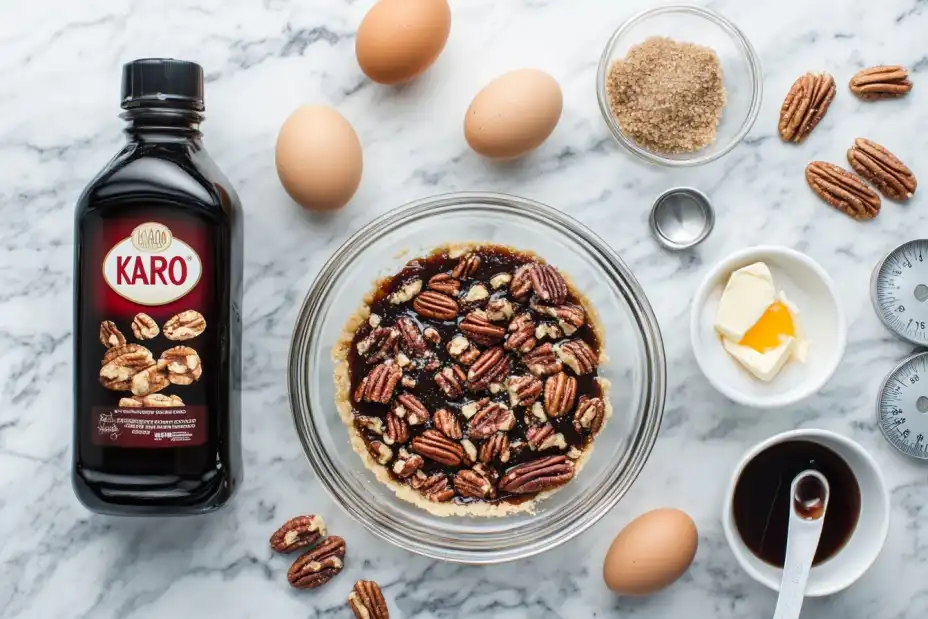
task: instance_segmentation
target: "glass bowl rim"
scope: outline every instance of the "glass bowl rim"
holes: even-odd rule
[[[622,259],[594,232],[561,211],[533,200],[508,194],[484,192],[457,192],[426,197],[393,209],[371,221],[345,241],[323,265],[304,298],[293,328],[288,359],[288,394],[294,426],[308,461],[320,483],[332,500],[353,519],[373,534],[398,547],[434,559],[466,564],[495,564],[526,558],[554,548],[572,539],[597,522],[617,504],[638,477],[655,445],[662,421],[667,389],[665,352],[658,322],[643,289]],[[599,268],[616,277],[633,322],[638,326],[642,343],[643,369],[639,412],[643,411],[642,422],[629,430],[629,447],[622,456],[625,467],[618,466],[598,493],[594,491],[590,508],[583,511],[584,516],[559,526],[560,530],[548,535],[538,535],[538,541],[497,550],[460,547],[448,549],[382,525],[383,515],[368,503],[353,500],[357,485],[337,479],[339,475],[319,434],[303,370],[311,350],[311,338],[324,320],[318,311],[329,297],[341,274],[369,245],[408,223],[447,212],[464,211],[475,204],[529,217],[583,243]],[[586,506],[591,500],[588,494],[573,500],[574,506]],[[546,518],[538,528],[552,528],[553,518]]]
[[[673,4],[640,11],[624,21],[610,37],[600,58],[597,71],[597,99],[602,116],[614,140],[624,147],[632,154],[652,164],[670,167],[694,167],[714,161],[727,154],[737,146],[752,129],[760,112],[763,96],[763,83],[762,70],[759,57],[750,42],[741,30],[729,19],[709,9],[691,4]],[[606,78],[612,53],[620,38],[632,28],[647,19],[658,15],[684,13],[704,18],[725,30],[740,47],[749,64],[751,72],[752,92],[751,105],[747,115],[740,128],[724,147],[713,153],[689,159],[677,159],[664,156],[646,149],[640,146],[624,134],[613,115],[608,100],[606,89]]]

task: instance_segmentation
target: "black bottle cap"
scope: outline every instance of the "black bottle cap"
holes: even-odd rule
[[[125,109],[140,107],[172,107],[189,109],[200,111],[204,111],[203,88],[204,78],[202,66],[192,62],[165,58],[145,58],[126,63],[123,67],[121,107]]]

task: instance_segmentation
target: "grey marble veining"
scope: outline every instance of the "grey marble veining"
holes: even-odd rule
[[[750,619],[772,615],[774,595],[742,574],[724,541],[718,514],[730,470],[746,447],[772,434],[793,427],[824,427],[861,441],[878,460],[892,488],[892,526],[885,550],[872,570],[842,595],[808,602],[803,618],[920,619],[928,613],[928,468],[903,459],[884,442],[874,424],[874,398],[881,377],[910,349],[879,324],[868,299],[868,274],[878,259],[896,243],[928,233],[924,196],[904,206],[888,203],[874,223],[856,224],[818,201],[803,183],[803,168],[812,158],[840,162],[854,137],[867,136],[887,145],[917,172],[928,175],[928,123],[923,86],[928,5],[923,0],[851,0],[706,3],[735,21],[754,43],[764,65],[766,97],[756,126],[742,145],[718,162],[690,171],[649,168],[618,150],[601,120],[594,93],[595,63],[612,28],[649,1],[452,0],[453,28],[447,51],[423,78],[405,88],[384,88],[366,81],[354,62],[354,30],[372,0],[81,0],[1,1],[0,38],[0,471],[0,619],[89,619],[351,617],[343,602],[352,582],[361,576],[381,582],[395,617],[534,619],[605,617]],[[309,470],[291,426],[284,376],[290,332],[299,303],[326,257],[350,234],[376,215],[412,199],[446,191],[479,189],[522,194],[561,208],[596,230],[621,253],[645,287],[662,326],[669,362],[669,390],[664,426],[653,454],[634,488],[602,522],[567,546],[517,565],[470,567],[438,563],[394,549],[354,524],[325,495]],[[72,208],[81,188],[119,148],[118,83],[121,62],[150,54],[195,59],[208,69],[206,144],[242,196],[246,210],[245,385],[246,483],[231,507],[208,518],[121,520],[90,516],[70,490]],[[785,244],[809,253],[834,276],[849,318],[849,346],[836,376],[820,394],[791,409],[761,413],[734,405],[715,392],[698,372],[688,342],[688,301],[706,268],[734,249],[757,243]],[[365,177],[349,208],[329,218],[304,214],[286,198],[273,171],[273,147],[277,129],[294,106],[309,102],[334,105],[356,126],[365,150]],[[564,86],[565,110],[555,134],[537,153],[516,164],[492,165],[469,152],[462,136],[463,113],[476,89],[506,69],[535,65],[552,73]],[[696,562],[679,584],[644,601],[620,599],[604,590],[600,561],[615,531],[639,512],[665,504],[680,507],[694,516],[701,533]],[[267,550],[267,537],[283,519],[308,510],[322,513],[352,546],[346,573],[318,592],[291,592],[283,577],[288,563]],[[693,252],[662,252],[649,236],[646,213],[655,195],[674,184],[692,184],[711,194],[718,222],[710,238]],[[778,108],[792,80],[809,69],[833,72],[840,88],[832,109],[808,142],[799,148],[782,144],[775,133]],[[902,101],[866,105],[843,88],[856,69],[881,62],[912,66],[916,89]]]

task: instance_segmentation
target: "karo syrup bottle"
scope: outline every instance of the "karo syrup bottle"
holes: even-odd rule
[[[199,125],[203,118],[203,69],[195,63],[169,59],[141,59],[123,66],[122,105],[128,143],[82,193],[75,213],[75,398],[72,482],[79,500],[94,512],[122,515],[162,515],[203,513],[219,508],[229,499],[242,479],[240,439],[241,316],[243,250],[242,211],[236,194],[201,144]]]

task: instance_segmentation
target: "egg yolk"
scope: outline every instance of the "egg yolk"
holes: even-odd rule
[[[787,306],[780,301],[776,302],[769,306],[761,317],[745,334],[739,344],[750,348],[760,353],[773,349],[781,345],[784,339],[795,336],[795,328],[792,316]]]

